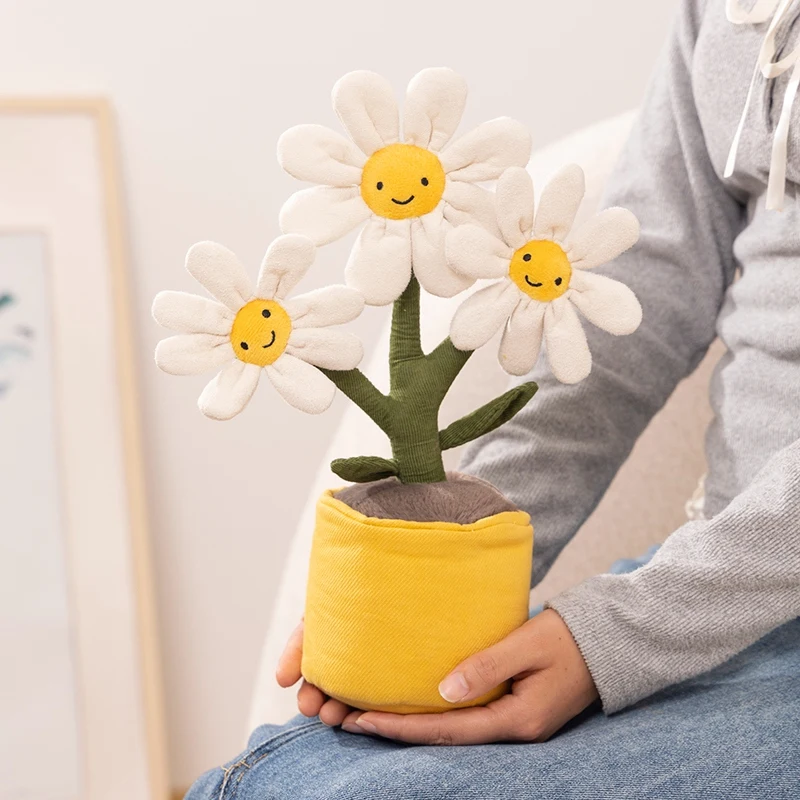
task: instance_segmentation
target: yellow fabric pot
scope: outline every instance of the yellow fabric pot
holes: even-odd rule
[[[306,605],[302,668],[303,677],[327,694],[357,708],[402,713],[438,712],[461,706],[482,705],[506,693],[507,685],[469,703],[449,704],[438,694],[438,684],[460,661],[504,638],[527,620],[533,539],[529,515],[520,511],[500,513],[471,524],[399,521],[366,517],[333,497],[329,490],[318,502],[316,526],[312,547]]]

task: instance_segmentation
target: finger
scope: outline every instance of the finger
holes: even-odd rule
[[[327,698],[321,690],[304,680],[299,689],[297,695],[297,703],[299,711],[305,716],[309,717],[313,717],[318,715]]]
[[[295,684],[301,677],[302,646],[303,640],[304,624],[302,620],[292,633],[279,660],[276,672],[276,679],[279,685],[286,688]]]
[[[536,628],[526,623],[496,644],[466,659],[442,680],[439,686],[439,693],[446,701],[454,703],[475,699],[490,691],[512,677],[537,666],[537,660],[533,640]]]
[[[331,698],[326,701],[319,712],[319,717],[322,722],[329,726],[339,726],[353,709],[337,699]]]
[[[414,714],[404,715],[381,712],[366,712],[357,717],[355,724],[362,732],[412,744],[431,745],[470,745],[512,740],[516,739],[507,714],[490,706],[454,710],[435,714]]]
[[[350,709],[349,712],[341,723],[341,727],[344,729],[354,733],[365,733],[365,731],[358,727],[356,720],[365,712],[359,709]]]

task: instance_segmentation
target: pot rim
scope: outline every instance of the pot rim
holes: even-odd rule
[[[461,523],[438,521],[413,521],[400,519],[369,517],[354,509],[350,506],[334,497],[334,493],[341,489],[327,489],[320,498],[318,502],[362,525],[379,528],[395,528],[399,525],[407,529],[416,530],[431,530],[455,532],[476,532],[502,524],[516,525],[526,528],[530,526],[531,517],[528,513],[521,510],[511,511],[505,511],[483,518],[472,523]]]

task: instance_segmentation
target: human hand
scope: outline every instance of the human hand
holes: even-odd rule
[[[330,726],[339,726],[353,709],[341,702],[326,695],[318,688],[303,679],[297,694],[298,709],[304,716],[311,717],[318,716],[323,723]],[[301,668],[304,625],[302,620],[291,635],[281,656],[276,671],[276,680],[281,687],[288,688],[302,679]]]
[[[547,739],[599,697],[587,667],[567,626],[555,611],[547,609],[528,621],[497,644],[468,658],[445,677],[439,688],[443,697],[452,703],[479,697],[511,677],[512,692],[485,706],[450,710],[442,713],[402,715],[382,712],[351,710],[340,720],[343,704],[330,700],[322,708],[335,702],[326,716],[349,732],[379,736],[415,744],[464,745],[505,741],[540,742]],[[305,702],[310,711],[324,696],[314,687],[309,688]]]

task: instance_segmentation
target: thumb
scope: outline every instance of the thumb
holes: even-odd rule
[[[533,667],[535,661],[528,622],[496,644],[467,658],[443,679],[438,688],[441,696],[447,701],[453,703],[462,702],[474,699],[488,692],[515,675]]]

